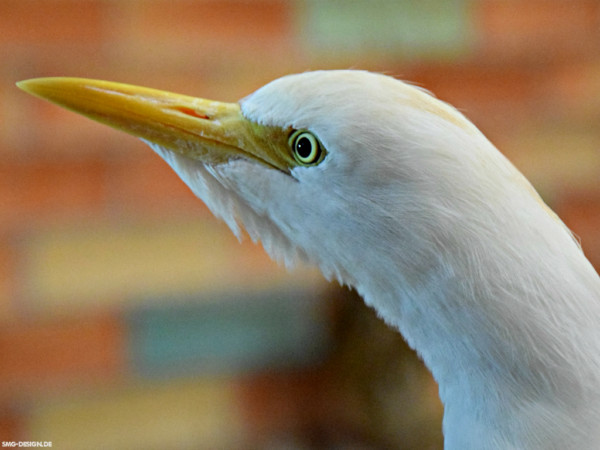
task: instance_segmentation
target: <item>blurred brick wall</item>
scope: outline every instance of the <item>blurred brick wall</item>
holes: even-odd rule
[[[108,441],[115,449],[140,447],[134,436],[147,435],[166,447],[189,446],[199,442],[234,445],[244,439],[245,423],[234,393],[239,386],[233,379],[204,378],[196,382],[178,379],[139,388],[131,362],[128,314],[149,303],[162,303],[166,296],[214,295],[237,281],[239,291],[267,292],[282,286],[320,283],[311,270],[290,276],[267,260],[260,249],[246,242],[241,246],[219,225],[163,162],[140,142],[21,93],[13,83],[30,77],[67,75],[122,81],[232,102],[282,74],[320,68],[361,68],[385,72],[418,83],[463,110],[523,172],[580,238],[590,260],[600,267],[600,5],[597,0],[476,0],[383,2],[296,0],[183,1],[179,0],[2,0],[0,8],[0,268],[0,439],[53,439],[68,448],[100,447]],[[114,428],[90,425],[110,414],[136,431],[128,441]],[[77,419],[86,432],[85,441],[76,441],[65,424]],[[196,411],[188,399],[208,406],[209,397],[222,407],[211,420],[210,407]],[[131,415],[148,414],[148,427],[131,421]],[[391,17],[403,18],[404,28],[376,13],[378,8]],[[234,264],[241,279],[226,274],[229,264]],[[216,269],[204,258],[219,259]],[[206,423],[206,429],[194,431],[198,423]]]

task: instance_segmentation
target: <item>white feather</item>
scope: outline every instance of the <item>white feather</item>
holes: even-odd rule
[[[294,169],[290,176],[251,161],[237,160],[211,167],[151,145],[167,161],[207,206],[239,236],[242,225],[254,240],[260,240],[271,257],[291,265],[299,258],[319,266],[325,275],[355,287],[386,322],[397,328],[419,353],[438,381],[445,408],[444,427],[446,449],[587,449],[600,448],[600,279],[565,226],[547,207],[524,178],[469,121],[456,110],[415,87],[381,75],[357,71],[326,71],[287,76],[267,85],[240,102],[245,118],[266,125],[309,129],[316,134],[329,153],[319,166]]]

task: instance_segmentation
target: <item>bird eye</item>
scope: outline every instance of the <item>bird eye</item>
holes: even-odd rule
[[[313,165],[320,162],[322,153],[321,146],[316,137],[310,132],[303,130],[298,130],[292,134],[289,140],[289,144],[293,152],[294,157],[299,164],[306,165]]]

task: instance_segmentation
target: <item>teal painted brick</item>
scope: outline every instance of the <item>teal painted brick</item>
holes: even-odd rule
[[[315,0],[306,0],[302,3],[300,31],[303,40],[313,51],[324,53],[346,54],[359,52],[368,53],[383,53],[400,57],[446,57],[450,58],[467,50],[473,37],[473,31],[468,0],[331,0],[327,1]]]
[[[137,375],[150,378],[186,375],[200,373],[208,374],[233,373],[303,365],[320,360],[327,351],[328,341],[327,325],[322,312],[323,299],[314,297],[314,292],[293,291],[289,292],[269,292],[262,296],[202,299],[201,303],[163,300],[160,306],[149,307],[129,312],[126,319],[129,331],[129,355],[132,368]]]

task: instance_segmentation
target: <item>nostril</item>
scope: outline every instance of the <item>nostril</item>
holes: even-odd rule
[[[207,120],[211,120],[211,117],[205,114],[199,113],[195,110],[191,108],[185,107],[172,107],[172,110],[173,109],[187,115],[201,119]]]

